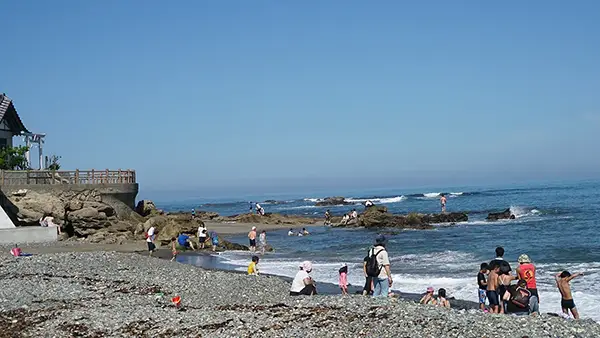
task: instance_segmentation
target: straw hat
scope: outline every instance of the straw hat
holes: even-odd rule
[[[519,256],[518,261],[520,263],[531,263],[531,261],[528,255],[527,254],[523,254]]]

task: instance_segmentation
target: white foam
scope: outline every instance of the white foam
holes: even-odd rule
[[[302,200],[310,202],[319,202],[324,200],[320,198],[305,198]]]
[[[351,198],[345,199],[346,202],[355,203],[364,203],[369,200],[374,203],[379,204],[389,204],[401,202],[407,199],[405,196],[402,195],[400,196],[385,198],[381,198],[363,199],[359,199]]]
[[[440,196],[442,194],[439,192],[434,192],[432,193],[426,193],[422,195],[426,198],[435,198]]]
[[[463,192],[451,192],[450,195],[453,196],[459,196],[463,195]]]

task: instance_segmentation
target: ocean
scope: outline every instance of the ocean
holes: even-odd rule
[[[577,182],[579,183],[485,188],[459,188],[430,190],[400,189],[360,192],[344,196],[357,205],[315,207],[316,200],[328,196],[257,196],[252,201],[276,200],[260,204],[269,212],[303,215],[322,215],[328,209],[338,216],[355,208],[360,212],[364,209],[360,204],[367,199],[387,206],[390,212],[397,213],[417,212],[424,213],[439,212],[439,193],[448,194],[447,211],[468,211],[470,221],[453,225],[438,225],[432,230],[416,230],[310,227],[311,235],[303,237],[289,237],[286,230],[268,232],[268,241],[276,250],[262,258],[259,267],[265,273],[293,277],[301,260],[312,260],[314,265],[313,275],[317,281],[337,283],[339,265],[346,262],[349,267],[348,279],[351,284],[362,285],[364,280],[361,270],[363,259],[378,233],[386,233],[389,240],[388,247],[394,281],[392,289],[412,293],[422,293],[429,286],[446,289],[452,297],[477,302],[476,278],[481,262],[488,262],[495,257],[494,251],[497,246],[503,246],[506,252],[505,257],[514,269],[518,266],[517,259],[520,254],[528,254],[536,266],[541,312],[560,312],[560,295],[554,283],[554,275],[562,271],[583,272],[584,276],[572,281],[573,298],[582,317],[600,321],[600,293],[594,293],[594,285],[600,284],[600,245],[598,231],[600,224],[600,181]],[[205,210],[227,215],[247,212],[251,201],[231,199],[199,203],[175,203],[158,206],[169,210]],[[225,268],[244,271],[251,257],[248,252],[224,252],[217,257]],[[488,213],[502,211],[511,208],[517,219],[492,222],[484,220]],[[248,244],[245,234],[227,237],[236,242]]]

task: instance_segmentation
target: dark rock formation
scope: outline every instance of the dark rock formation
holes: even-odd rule
[[[501,212],[495,213],[489,213],[486,219],[486,220],[490,221],[494,221],[504,219],[513,219],[517,218],[511,213],[510,208]]]
[[[157,212],[157,209],[155,205],[152,201],[148,200],[140,200],[137,204],[135,210],[137,213],[144,217],[149,215],[154,212]]]
[[[328,197],[320,201],[316,202],[315,206],[326,206],[345,205],[349,205],[353,204],[353,203],[345,201],[345,197]]]
[[[364,213],[360,215],[358,221],[354,225],[350,223],[346,225],[337,225],[340,226],[352,226],[375,227],[393,227],[402,228],[425,229],[430,229],[434,227],[430,224],[445,223],[451,223],[467,221],[469,217],[464,213],[427,214],[421,214],[413,213],[406,215],[395,215],[388,212],[386,206],[373,206],[366,209]]]

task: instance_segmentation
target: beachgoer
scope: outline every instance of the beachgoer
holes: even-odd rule
[[[427,288],[426,293],[421,299],[420,302],[420,304],[427,304],[436,305],[437,303],[436,299],[434,296],[434,288],[430,286],[430,287]]]
[[[513,276],[508,273],[503,273],[502,268],[502,266],[500,266],[499,283],[498,290],[498,294],[500,297],[500,313],[502,313],[506,312],[506,310],[507,302],[504,301],[504,297],[503,296],[508,289],[511,285],[511,281],[517,279],[517,277]]]
[[[182,247],[186,249],[189,249],[196,250],[191,240],[190,239],[190,235],[184,234],[186,233],[182,233],[178,236],[177,240],[178,244]]]
[[[440,288],[438,291],[438,297],[437,295],[436,305],[441,306],[439,307],[451,308],[450,303],[446,298],[446,291],[444,288]]]
[[[259,210],[259,214],[262,216],[266,215],[265,214],[265,212],[264,208],[261,207]]]
[[[53,218],[54,219],[49,213],[45,213],[41,219],[39,220],[41,226],[48,227],[55,227],[57,228],[57,232],[59,235],[62,234],[61,227],[57,224],[53,222]]]
[[[487,297],[489,304],[491,313],[499,313],[499,304],[500,306],[498,291],[499,277],[499,273],[500,267],[497,261],[493,260],[489,265],[489,277],[487,283]]]
[[[339,270],[339,285],[341,289],[343,295],[348,295],[348,284],[347,280],[348,268],[347,266],[344,262]]]
[[[531,308],[531,312],[539,312],[539,302],[540,300],[537,288],[536,277],[536,270],[535,266],[531,262],[531,260],[527,254],[521,254],[518,259],[519,267],[517,267],[516,271],[518,278],[527,281],[527,288],[530,292],[532,297],[536,297],[535,302],[537,306],[535,308]]]
[[[356,219],[358,218],[358,214],[356,210],[357,209],[353,209],[350,215],[351,220],[352,219]]]
[[[341,223],[342,225],[346,225],[348,222],[350,218],[348,214],[344,214],[342,218]]]
[[[485,307],[486,295],[487,285],[486,276],[489,272],[489,268],[487,263],[482,263],[480,266],[480,270],[477,276],[477,281],[479,289],[478,290],[479,306],[482,311],[485,311]]]
[[[172,237],[171,240],[171,244],[172,256],[171,261],[177,260],[176,259],[178,253],[177,248],[177,239],[174,237]]]
[[[307,228],[303,228],[302,230],[302,234],[305,235],[310,235],[310,233],[305,229]]]
[[[195,219],[196,217],[196,213],[194,208],[192,208],[191,211],[191,215],[192,219]]]
[[[297,273],[292,283],[290,290],[290,296],[309,295],[313,295],[317,294],[315,283],[310,274],[312,271],[312,263],[309,261],[305,261],[300,265],[300,269]]]
[[[288,233],[288,236],[295,236],[295,234],[293,230],[294,229],[290,229]]]
[[[446,204],[447,200],[445,196],[445,194],[441,194],[440,202],[441,206],[441,212],[444,213],[446,212]]]
[[[259,243],[261,251],[262,256],[263,255],[265,254],[266,246],[267,246],[266,231],[264,230],[262,230],[259,236]]]
[[[259,271],[257,265],[259,262],[259,257],[257,256],[252,256],[252,260],[247,269],[248,275],[253,275],[257,276],[259,275]]]
[[[325,214],[325,218],[324,225],[331,225],[331,214],[329,209],[327,210],[326,210]]]
[[[504,258],[505,251],[503,247],[497,247],[495,250],[496,256],[497,257],[493,260],[498,262],[500,267],[500,273],[504,273],[505,274],[510,273],[512,270],[509,263]]]
[[[255,226],[253,226],[248,234],[249,244],[249,248],[251,252],[255,252],[256,248],[256,237],[257,235]]]
[[[568,315],[570,310],[572,315],[574,319],[578,319],[579,315],[575,304],[573,300],[571,289],[569,284],[571,280],[579,276],[583,276],[583,273],[579,273],[571,274],[567,271],[563,271],[555,276],[556,284],[561,294],[561,307],[564,314]]]
[[[365,278],[365,284],[363,288],[363,295],[372,295],[374,288],[373,281],[374,277],[369,276],[367,272],[367,264],[369,260],[369,255],[367,254],[364,259],[363,266],[363,270]]]
[[[207,235],[208,233],[207,229],[204,224],[201,224],[198,229],[198,233],[199,247],[200,249],[204,249],[205,247],[205,243],[207,239]]]
[[[373,297],[387,297],[389,290],[393,282],[390,267],[390,262],[388,254],[385,247],[387,241],[384,235],[379,234],[376,238],[374,247],[370,251],[369,256],[369,260],[367,263],[367,271],[369,276],[374,277],[374,290]]]
[[[152,256],[152,254],[156,249],[156,247],[154,243],[155,237],[156,236],[155,233],[156,232],[154,227],[150,227],[147,232],[146,235],[146,240],[148,248],[149,254],[149,256]]]
[[[372,201],[371,200],[367,200],[365,203],[365,207],[368,208],[374,205]]]
[[[260,209],[262,208],[259,203],[256,203],[255,206],[256,210],[256,214],[259,215],[260,215]]]
[[[523,279],[517,282],[517,285],[509,286],[505,292],[502,297],[506,304],[506,313],[510,314],[519,315],[529,315],[530,311],[530,306],[529,308],[531,294],[529,290],[527,290],[527,282]]]
[[[212,251],[215,252],[219,244],[218,235],[217,236],[216,232],[213,231],[210,233],[210,237],[212,242]]]
[[[252,201],[251,200],[249,207],[249,211],[251,215],[253,212],[253,207],[254,205]]]

